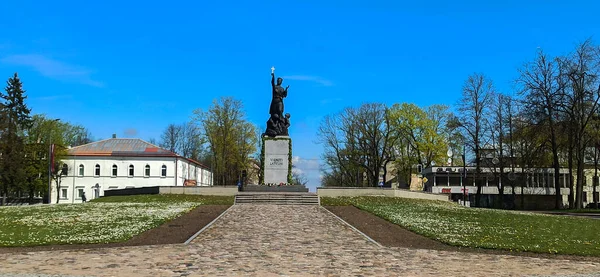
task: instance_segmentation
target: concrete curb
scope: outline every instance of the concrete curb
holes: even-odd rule
[[[205,230],[209,228],[211,226],[219,219],[229,211],[235,205],[231,205],[231,206],[216,218],[193,235],[187,240],[184,243],[184,245],[187,245]]]
[[[346,225],[356,232],[364,237],[369,241],[375,244],[379,247],[383,247],[382,245],[365,234],[350,224],[345,221],[341,218],[336,215],[335,214],[324,207],[323,206],[319,206],[326,211],[331,215],[336,218],[344,224]]]

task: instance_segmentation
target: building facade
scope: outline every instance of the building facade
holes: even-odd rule
[[[52,180],[51,195],[51,203],[60,203],[82,203],[84,194],[88,201],[103,196],[105,190],[157,186],[212,186],[212,174],[208,167],[196,161],[188,159],[139,139],[130,139],[112,138],[68,149],[66,157],[61,160],[60,183],[57,187],[57,180]]]
[[[525,170],[521,168],[504,168],[505,173],[501,180],[498,168],[482,167],[480,173],[476,175],[476,168],[468,166],[464,168],[460,166],[435,166],[423,169],[421,181],[423,185],[423,190],[433,193],[451,194],[452,198],[458,201],[463,199],[463,194],[468,195],[467,199],[472,202],[477,189],[476,183],[478,179],[481,186],[481,194],[489,198],[486,202],[492,202],[493,198],[499,194],[499,184],[503,189],[504,198],[513,195],[520,198],[524,197],[528,201],[532,208],[538,208],[553,207],[555,191],[554,180],[554,168],[529,168]],[[570,190],[568,186],[569,172],[568,168],[560,168],[559,183],[564,206],[568,205],[568,197]],[[586,177],[583,195],[584,206],[594,201],[594,197],[598,198],[598,191],[593,195],[592,176],[588,173],[592,170],[586,170]],[[514,186],[515,193],[511,192]]]

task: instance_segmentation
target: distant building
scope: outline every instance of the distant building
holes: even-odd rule
[[[60,197],[59,203],[81,203],[84,192],[88,201],[104,195],[104,190],[131,188],[136,188],[152,186],[212,186],[212,174],[208,167],[196,161],[182,157],[172,152],[139,139],[113,138],[83,145],[68,149],[68,156],[62,160],[62,176],[59,190],[56,189],[56,183],[53,179],[51,191],[51,203],[56,203],[57,193]]]
[[[476,180],[481,184],[482,206],[491,206],[495,199],[499,195],[498,184],[503,184],[504,202],[520,204],[519,200],[511,199],[513,185],[515,189],[515,198],[525,197],[526,201],[522,204],[531,209],[553,207],[555,191],[554,180],[554,168],[530,168],[526,170],[519,168],[504,168],[503,180],[500,177],[499,168],[482,167],[480,173],[476,175],[476,168],[471,166],[435,166],[423,169],[422,175],[424,180],[424,190],[433,193],[450,194],[455,201],[463,200],[463,188],[467,188],[468,201],[473,202],[477,191]],[[567,205],[570,190],[567,185],[569,173],[567,168],[560,168],[559,182],[563,203]],[[585,204],[591,201],[585,194],[584,199]]]

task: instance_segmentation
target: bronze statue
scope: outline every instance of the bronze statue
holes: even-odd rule
[[[270,117],[267,123],[267,129],[264,134],[273,137],[279,135],[288,135],[287,130],[289,126],[289,115],[288,113],[284,119],[283,113],[284,111],[284,106],[283,99],[287,96],[289,85],[285,88],[281,87],[283,80],[281,77],[277,77],[277,81],[275,84],[275,76],[274,72],[275,68],[273,66],[271,74],[272,78],[271,80],[272,88],[272,98],[270,108]]]

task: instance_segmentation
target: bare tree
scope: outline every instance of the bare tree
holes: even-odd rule
[[[203,153],[204,138],[202,136],[201,127],[193,122],[187,122],[180,126],[181,133],[178,145],[180,146],[178,151],[182,156],[196,160],[200,160]]]
[[[507,132],[507,118],[506,105],[509,100],[507,96],[497,92],[494,96],[492,103],[492,114],[490,122],[489,120],[491,133],[492,145],[494,145],[495,151],[492,164],[492,172],[494,172],[494,181],[499,192],[496,204],[496,208],[503,208],[504,198],[504,186],[505,180],[503,180],[507,159],[505,159],[505,145],[506,141],[505,136]],[[496,170],[496,165],[498,165],[498,170]]]
[[[598,75],[600,68],[600,49],[591,42],[591,40],[587,40],[578,46],[574,53],[563,59],[564,73],[568,79],[569,85],[567,88],[566,99],[564,103],[568,106],[567,112],[571,120],[571,127],[574,129],[573,136],[577,172],[575,208],[583,208],[583,201],[584,171],[586,151],[587,146],[592,142],[592,136],[590,136],[590,121],[596,116],[600,99],[600,79]]]
[[[203,159],[205,139],[202,135],[201,127],[193,121],[180,124],[169,124],[161,136],[160,146],[184,157],[199,161],[199,160]]]
[[[161,140],[159,145],[163,148],[167,149],[174,153],[177,153],[180,146],[182,131],[182,127],[178,125],[173,124],[169,124],[161,136]]]
[[[481,188],[482,184],[480,179],[481,165],[481,147],[488,141],[488,133],[486,129],[486,117],[490,108],[494,89],[492,81],[487,78],[483,74],[475,73],[466,80],[462,90],[462,97],[458,105],[458,125],[464,130],[467,145],[471,150],[475,157],[475,162],[476,168],[475,177],[477,189],[476,202],[476,206],[480,205]]]
[[[318,133],[319,140],[324,146],[324,160],[330,171],[340,178],[339,183],[361,185],[364,173],[366,177],[368,186],[377,186],[381,169],[389,156],[387,152],[390,148],[390,142],[392,138],[388,110],[383,104],[375,103],[366,103],[357,108],[347,108],[333,116],[326,116],[321,123]]]
[[[563,101],[564,97],[563,91],[566,86],[561,77],[561,68],[554,59],[549,58],[543,51],[539,51],[537,57],[534,61],[526,63],[520,71],[520,77],[516,80],[521,87],[520,94],[523,98],[525,116],[538,124],[547,128],[549,134],[548,139],[552,153],[552,157],[554,172],[555,204],[555,208],[558,209],[562,207],[562,197],[560,191],[560,171],[558,133],[557,122],[561,117],[560,105]]]
[[[292,170],[292,184],[297,185],[306,186],[306,185],[308,182],[308,180],[305,174],[304,173],[297,170]]]

